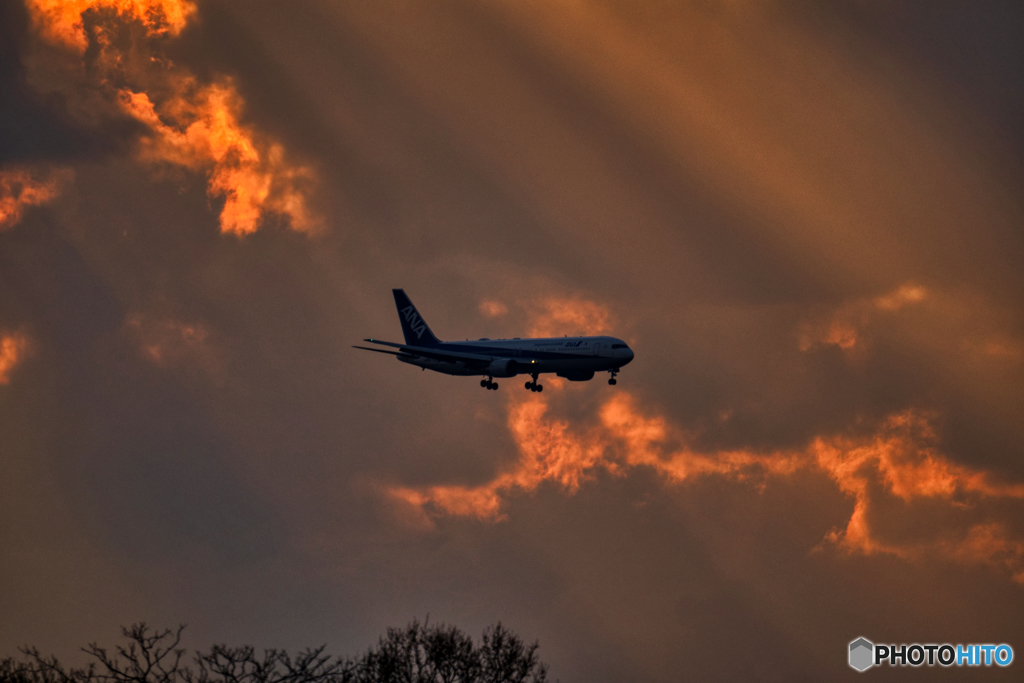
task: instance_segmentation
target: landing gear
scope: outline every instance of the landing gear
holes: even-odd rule
[[[490,390],[497,390],[499,386],[490,376],[480,381],[480,386]]]
[[[538,383],[538,374],[534,373],[532,376],[532,380],[525,383],[525,388],[533,392],[542,392],[544,387]]]
[[[620,373],[620,368],[616,368],[609,371],[611,376],[609,380],[608,379],[608,384],[613,386],[617,384],[616,376],[619,371]]]

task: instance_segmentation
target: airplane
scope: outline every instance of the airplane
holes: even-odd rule
[[[362,341],[399,349],[395,351],[356,345],[352,348],[394,355],[399,361],[445,374],[461,376],[484,376],[479,385],[489,390],[498,390],[498,384],[493,378],[508,378],[528,374],[531,378],[524,387],[533,392],[543,392],[543,385],[539,383],[539,374],[552,373],[571,381],[589,381],[598,372],[610,372],[609,385],[615,385],[620,368],[633,360],[635,354],[622,339],[605,336],[592,336],[553,338],[521,338],[494,340],[484,338],[471,342],[442,342],[432,332],[403,289],[392,289],[406,343],[389,342],[370,338]]]

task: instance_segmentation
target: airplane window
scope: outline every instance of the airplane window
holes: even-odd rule
[[[628,348],[629,347],[625,344],[612,344],[611,348],[614,349],[624,348]]]

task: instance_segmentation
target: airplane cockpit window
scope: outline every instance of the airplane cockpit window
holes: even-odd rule
[[[611,347],[613,349],[624,349],[629,347],[625,344],[612,344]]]

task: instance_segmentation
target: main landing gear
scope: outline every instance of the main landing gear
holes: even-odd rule
[[[616,376],[620,370],[618,367],[609,371],[611,376],[609,380],[608,379],[608,384],[613,386],[617,384]]]
[[[489,390],[497,390],[499,386],[498,383],[494,382],[492,377],[488,377],[480,381],[480,385],[485,388]]]
[[[538,384],[538,375],[539,374],[535,373],[531,375],[533,380],[525,383],[525,388],[533,392],[542,392],[544,387],[540,384]]]

